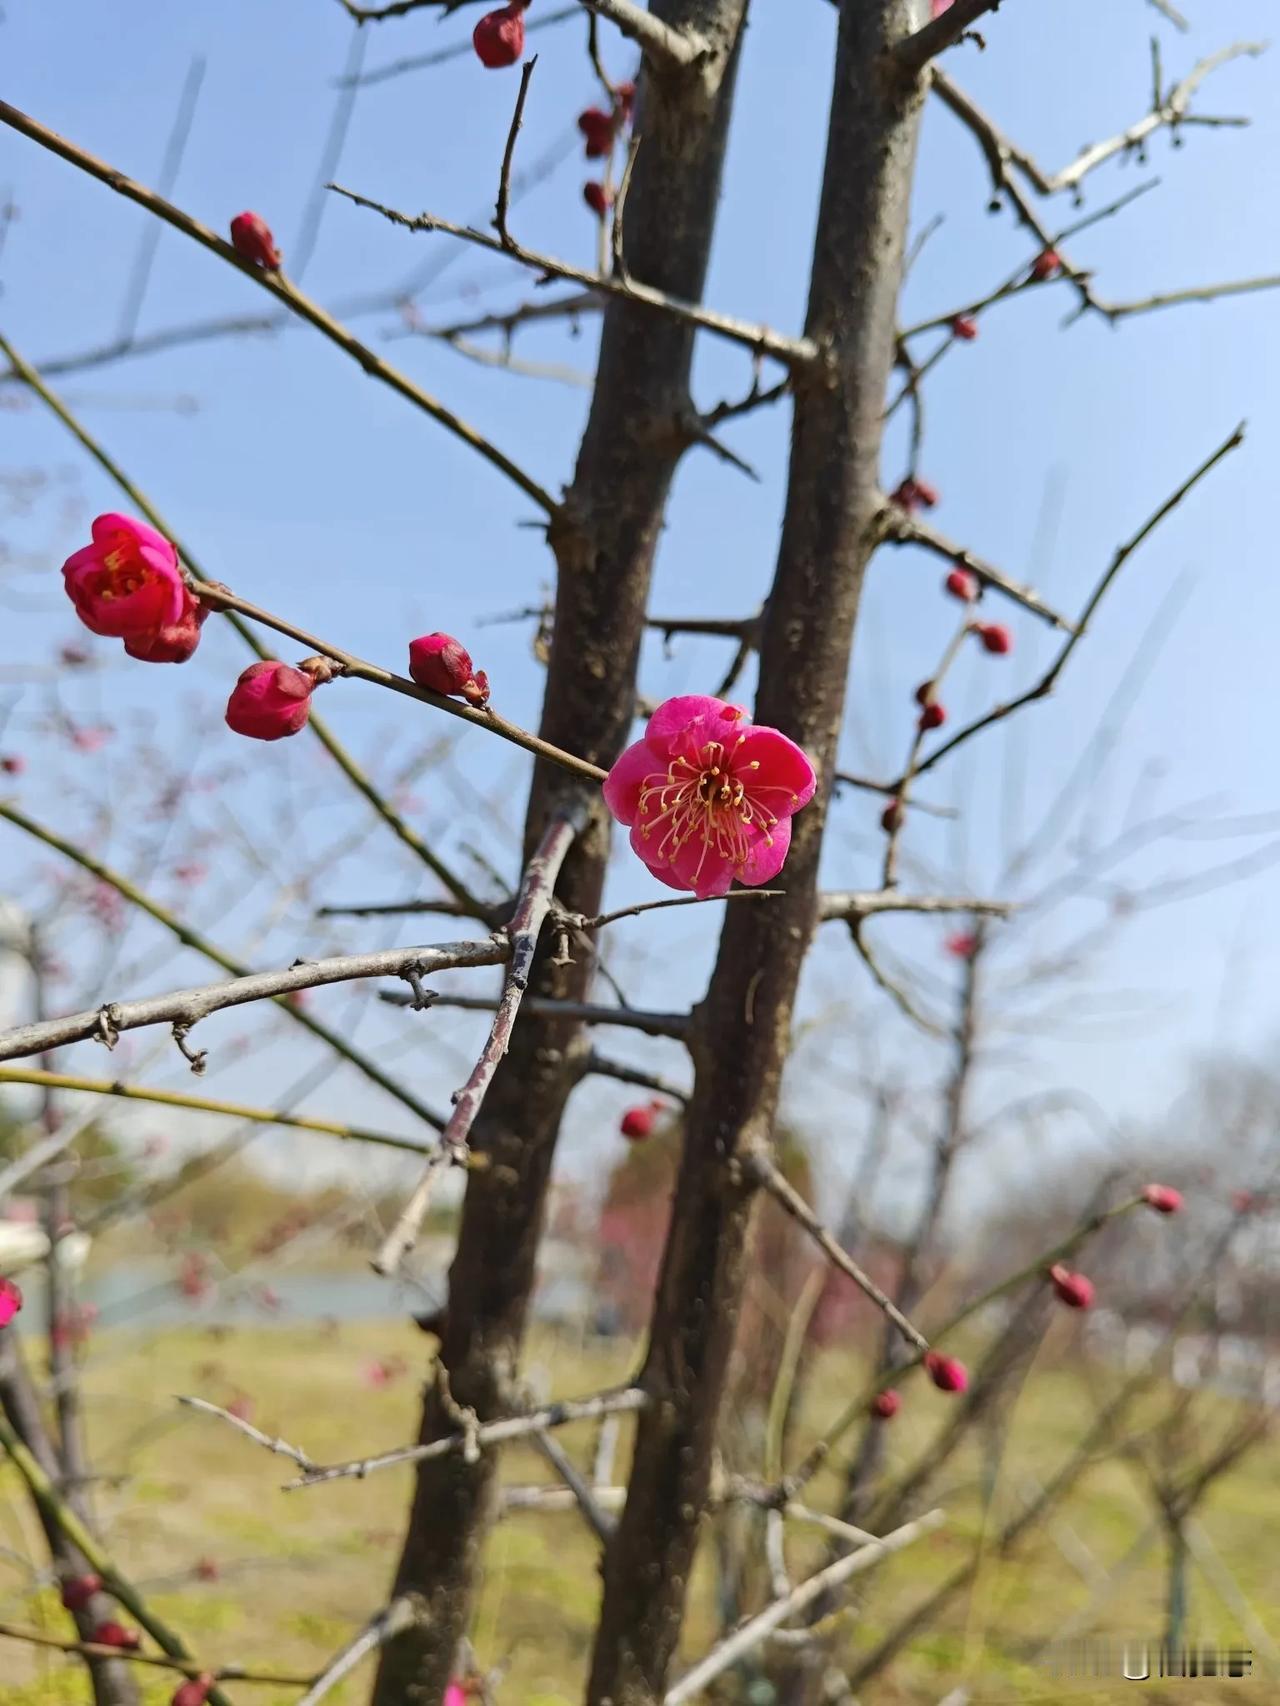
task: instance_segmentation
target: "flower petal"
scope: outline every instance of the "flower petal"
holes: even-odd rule
[[[631,827],[630,840],[631,847],[652,875],[668,886],[686,891],[692,886],[673,872],[669,863],[655,860],[655,850],[657,843],[652,837],[645,838],[642,825],[637,823]]]
[[[617,821],[628,826],[634,824],[639,813],[639,796],[641,787],[649,776],[664,774],[664,767],[658,755],[647,744],[644,739],[628,747],[613,764],[602,786],[606,806]]]
[[[754,844],[745,863],[736,873],[738,880],[748,886],[760,886],[770,881],[782,869],[789,852],[792,826],[789,818],[784,817],[774,827],[768,837],[761,835]]]
[[[119,540],[120,535],[127,535],[140,547],[148,547],[163,553],[170,566],[176,565],[177,555],[174,546],[163,535],[143,521],[117,512],[109,512],[95,518],[91,525],[91,534],[96,546],[106,550]]]
[[[683,695],[668,699],[656,708],[647,725],[645,738],[662,750],[695,719],[704,718],[745,726],[749,719],[746,711],[741,707],[730,705],[720,699],[703,695]]]
[[[732,862],[698,839],[692,837],[678,849],[662,872],[654,871],[673,886],[690,889],[701,899],[726,894],[731,887],[736,873]]]
[[[746,782],[748,793],[753,797],[759,795],[769,811],[781,819],[801,809],[812,798],[816,785],[814,766],[800,747],[776,728],[754,726],[744,730],[744,738],[733,757],[734,776]],[[744,767],[754,762],[759,766],[752,780],[747,780]]]

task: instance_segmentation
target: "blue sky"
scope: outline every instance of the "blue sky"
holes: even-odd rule
[[[1039,868],[1046,879],[1136,821],[1189,808],[1194,820],[1259,818],[1262,834],[1155,838],[1122,866],[1133,891],[1269,846],[1280,801],[1269,691],[1280,606],[1269,503],[1279,450],[1276,294],[1061,329],[1071,298],[1063,285],[997,309],[930,379],[925,471],[943,492],[938,525],[1072,611],[1117,544],[1242,417],[1249,439],[1128,566],[1055,697],[921,785],[926,798],[962,807],[962,826],[912,824],[916,880],[990,894],[1012,849],[1051,802],[1137,656],[1143,681],[1110,762],[1086,767],[1076,812]],[[62,381],[62,388],[211,572],[253,599],[394,667],[413,633],[441,627],[469,639],[505,713],[534,722],[541,685],[526,626],[477,627],[478,621],[542,598],[552,566],[526,500],[483,463],[305,328],[274,337],[209,342]],[[5,97],[112,163],[153,183],[192,56],[208,64],[174,199],[217,228],[252,206],[295,251],[352,28],[335,0],[114,8],[68,0],[58,7],[10,7],[0,29]],[[29,503],[10,495],[2,537],[31,567],[0,579],[0,745],[42,756],[14,788],[27,810],[66,830],[85,829],[95,798],[128,798],[142,736],[202,776],[237,770],[222,792],[273,866],[317,858],[366,821],[309,745],[247,751],[220,723],[220,703],[243,660],[216,622],[183,673],[128,665],[103,641],[99,669],[63,685],[71,714],[121,731],[102,756],[70,758],[48,735],[48,660],[73,631],[54,571],[96,513],[121,501],[60,428],[36,408],[0,410],[0,470],[51,476]],[[1277,1026],[1269,970],[1280,940],[1273,876],[1260,874],[1130,919],[992,1063],[985,1100],[1070,1083],[1121,1122],[1156,1120],[1197,1050],[1265,1048]],[[1113,163],[1088,180],[1085,212],[1150,176],[1160,187],[1069,247],[1112,298],[1280,270],[1267,186],[1280,166],[1279,60],[1271,56],[1226,65],[1204,88],[1197,111],[1251,116],[1251,129],[1191,129],[1181,150],[1157,135],[1147,163]],[[758,0],[747,38],[708,301],[792,331],[803,319],[836,20],[822,0]],[[985,30],[989,47],[952,54],[951,72],[1049,170],[1140,116],[1150,98],[1150,37],[1161,40],[1167,79],[1225,43],[1266,34],[1267,0],[1185,0],[1194,29],[1183,37],[1142,0],[1009,0]],[[8,130],[0,134],[0,179],[21,209],[1,259],[0,327],[37,361],[111,339],[146,215]],[[487,219],[517,82],[465,58],[362,90],[336,177],[377,200],[481,223]],[[660,548],[653,603],[660,612],[745,613],[772,575],[789,425],[785,405],[736,424],[725,437],[762,472],[758,485],[704,453],[685,459]],[[802,1009],[808,1029],[788,1098],[834,1176],[854,1154],[863,1114],[835,1074],[869,1044],[915,1084],[935,1083],[944,1056],[890,1013],[840,936],[815,954]],[[887,551],[874,564],[853,668],[845,757],[849,768],[884,775],[906,752],[913,685],[931,671],[953,621],[935,560]],[[331,946],[441,938],[437,923],[311,924],[314,902],[415,893],[418,873],[380,831],[318,876],[305,901],[273,913],[268,879],[242,894],[235,838],[204,804],[194,814],[226,882],[202,896],[203,922],[260,964]],[[973,140],[940,108],[926,122],[912,224],[946,215],[907,284],[906,321],[959,305],[1029,258],[1009,214],[987,214],[988,184]],[[397,337],[394,314],[360,319],[364,335],[556,489],[570,475],[587,392],[468,363],[439,342]],[[436,235],[414,237],[333,199],[304,285],[326,303],[395,285],[435,258],[449,263],[420,299],[431,323],[535,294],[513,267]],[[509,872],[526,763],[495,742],[465,733],[443,771],[414,784],[414,821],[451,853],[477,842]],[[619,926],[615,951],[628,995],[642,1006],[700,992],[716,938],[712,911]],[[140,329],[266,306],[263,294],[199,248],[163,232]],[[530,163],[562,147],[593,87],[577,22],[542,34],[519,158]],[[358,684],[336,685],[322,699],[325,716],[378,773],[454,730]],[[579,195],[587,167],[573,149],[520,203],[515,228],[538,247],[590,264],[594,230]],[[1036,678],[1050,640],[1014,609],[1015,655],[964,654],[949,698],[966,715]],[[833,810],[827,873],[833,886],[875,886],[880,844],[873,801],[847,793]],[[1098,886],[1042,923],[1015,926],[1000,953],[1008,975],[1093,926],[1111,900]],[[646,694],[708,689],[724,666],[724,644],[679,640],[669,661],[655,639],[642,674]],[[916,966],[923,996],[937,1006],[955,982],[937,924],[878,927],[885,953]],[[368,28],[365,69],[467,37],[470,11],[442,24],[425,14]],[[563,1160],[571,1173],[610,1153],[622,1088],[598,1087],[575,1103]],[[210,1092],[274,1094],[313,1057],[285,1040],[211,1076]],[[476,1024],[435,1015],[418,1087],[444,1104]],[[199,976],[195,962],[160,957],[144,930],[122,955],[132,994]],[[746,388],[746,359],[704,340],[695,391],[705,405]],[[591,369],[594,330],[526,332],[516,354]],[[49,860],[2,830],[4,889],[29,893]],[[360,1031],[417,1063],[422,1029],[374,1008]],[[147,835],[118,811],[108,850],[136,869]],[[324,1090],[325,1103],[368,1117],[370,1097],[345,1075]],[[653,896],[648,879],[621,856],[610,892],[620,901]],[[616,1051],[680,1069],[671,1050],[623,1043]],[[605,31],[613,74],[630,73],[631,49]],[[904,444],[896,428],[886,448],[886,482],[899,477]],[[1051,227],[1078,216],[1065,198],[1045,212]],[[347,997],[322,995],[315,1009],[338,1020]]]

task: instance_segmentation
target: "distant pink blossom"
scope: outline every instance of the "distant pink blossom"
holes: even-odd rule
[[[644,738],[627,749],[614,764],[602,788],[612,816],[631,829],[631,845],[653,875],[667,885],[705,898],[726,894],[735,880],[752,887],[768,882],[780,872],[790,847],[792,816],[811,800],[817,783],[813,766],[801,748],[775,728],[751,726],[745,712],[714,697],[691,695],[668,699],[650,717]]]
[[[949,9],[954,0],[931,0],[931,12],[932,18],[936,19]]]
[[[460,1682],[454,1681],[447,1686],[443,1699],[442,1706],[467,1706],[467,1697],[465,1689]]]
[[[308,673],[274,660],[252,664],[242,672],[230,696],[225,715],[228,726],[236,733],[261,740],[272,741],[296,734],[305,726],[309,716],[313,679]]]
[[[950,935],[945,939],[944,946],[947,953],[955,958],[968,960],[972,958],[978,947],[978,938],[972,932],[958,932]]]
[[[110,513],[96,517],[91,525],[92,543],[72,554],[63,565],[64,585],[82,622],[96,634],[124,639],[153,633],[180,620],[187,595],[175,547],[147,524],[122,514]]]
[[[7,1277],[2,1277],[0,1281],[0,1327],[5,1327],[13,1320],[23,1306],[23,1293],[16,1283]]]

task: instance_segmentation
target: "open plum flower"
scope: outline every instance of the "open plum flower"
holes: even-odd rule
[[[106,513],[95,518],[91,525],[92,543],[72,554],[63,565],[64,584],[81,621],[96,634],[127,640],[169,629],[182,621],[189,601],[175,547],[148,524],[118,513]]]
[[[735,880],[752,887],[766,883],[779,873],[790,849],[791,817],[812,798],[817,783],[813,766],[801,748],[775,728],[751,725],[744,709],[707,696],[689,695],[665,700],[650,718],[643,739],[623,751],[602,786],[611,815],[631,829],[631,845],[654,876],[671,887],[691,891],[701,899],[726,894]]]

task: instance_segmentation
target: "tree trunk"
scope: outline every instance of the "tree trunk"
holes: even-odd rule
[[[763,906],[727,908],[715,972],[692,1031],[696,1079],[644,1373],[654,1404],[641,1416],[627,1502],[605,1565],[605,1592],[588,1697],[591,1706],[651,1706],[660,1699],[678,1636],[698,1529],[706,1501],[714,1440],[738,1308],[752,1194],[733,1162],[754,1146],[769,1145],[800,971],[815,926],[818,863],[845,702],[846,681],[862,578],[882,529],[879,459],[885,392],[895,350],[895,322],[922,92],[897,80],[885,56],[916,22],[915,0],[861,0],[842,9],[827,153],[806,330],[831,356],[797,394],[787,501],[779,559],[762,635],[757,721],[779,727],[804,747],[819,767],[820,791],[795,820],[784,896]]]
[[[691,326],[613,298],[605,311],[595,392],[572,486],[550,537],[558,568],[555,620],[541,728],[543,737],[606,766],[628,741],[635,713],[636,674],[653,558],[673,474],[684,448],[693,335]],[[517,1377],[555,1144],[565,1106],[587,1050],[581,1026],[525,1012],[473,1133],[473,1148],[493,1163],[469,1176],[439,1355],[454,1403],[472,1407],[482,1419],[508,1412],[520,1402]],[[700,300],[709,254],[746,0],[666,0],[652,8],[673,27],[697,29],[713,46],[705,64],[643,80],[638,126],[643,135],[625,208],[625,259],[632,276],[686,299]],[[473,1465],[451,1456],[421,1465],[394,1590],[422,1595],[430,1617],[384,1649],[373,1697],[376,1706],[439,1706],[470,1611],[475,1577],[495,1485],[497,1456],[487,1452]],[[535,847],[553,810],[575,793],[589,798],[593,822],[566,857],[557,893],[567,909],[598,913],[611,837],[599,790],[540,764],[535,773],[526,822],[525,856]],[[530,993],[573,1001],[587,997],[594,967],[587,958],[559,967],[542,955],[530,984]],[[456,1429],[438,1384],[425,1398],[420,1437],[424,1442]]]

